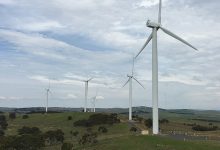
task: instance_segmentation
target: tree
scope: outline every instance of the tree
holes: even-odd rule
[[[0,115],[0,126],[3,130],[7,129],[8,124],[6,120],[6,117],[4,115]]]
[[[159,120],[159,123],[164,124],[164,123],[168,123],[170,122],[166,119],[163,119]]]
[[[112,124],[116,123],[120,123],[120,121],[115,113],[113,114],[107,115],[109,114],[104,114],[98,113],[100,114],[94,114],[90,116],[86,121],[86,119],[82,120],[79,120],[73,123],[75,124],[72,125],[76,126],[80,126],[89,127],[97,125],[106,124],[112,125]]]
[[[10,112],[9,115],[10,120],[11,119],[15,119],[16,117],[16,113],[14,112]]]
[[[21,135],[28,134],[32,135],[36,135],[41,133],[40,129],[36,127],[28,127],[24,126],[20,129],[18,129],[18,134]]]
[[[68,116],[67,120],[72,120],[72,116]]]
[[[106,127],[102,126],[101,125],[98,129],[99,132],[103,133],[107,133],[108,131],[108,129]]]
[[[74,137],[77,137],[79,133],[78,131],[70,131],[70,134],[72,135],[72,139]]]
[[[26,119],[30,117],[28,115],[24,115],[23,114],[22,119]]]
[[[1,141],[1,145],[0,149],[9,150],[37,150],[43,147],[44,145],[44,141],[41,135],[35,136],[37,135],[23,135],[19,136],[12,136],[6,137]]]
[[[207,126],[195,125],[197,126],[193,126],[192,129],[196,131],[213,131],[218,130],[218,126],[206,127]]]
[[[137,128],[133,127],[131,127],[130,130],[132,132],[137,132]]]
[[[4,136],[5,134],[3,130],[0,130],[0,137]]]
[[[51,131],[53,130],[48,131],[45,133],[44,134],[44,138],[48,144],[49,145],[51,145],[59,143],[63,143],[64,139],[64,134],[62,130],[58,129],[59,130]]]
[[[149,128],[153,127],[152,126],[152,119],[148,119],[144,121],[145,126],[147,126]]]
[[[97,133],[91,132],[90,133],[86,133],[83,135],[82,136],[80,140],[79,139],[79,144],[85,145],[86,144],[93,144],[98,142],[97,139]]]

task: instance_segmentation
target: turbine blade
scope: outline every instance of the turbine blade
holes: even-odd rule
[[[133,56],[132,68],[132,77],[134,73],[134,64],[135,58]]]
[[[193,46],[186,41],[175,34],[168,30],[162,27],[160,27],[162,30],[163,31],[174,38],[182,42],[195,50],[199,51],[198,50],[198,49]]]
[[[161,24],[161,14],[162,4],[162,0],[159,0],[159,8],[158,19],[158,23]]]
[[[145,88],[134,76],[133,78],[138,84],[139,82],[139,86],[140,84],[145,90]]]
[[[49,78],[48,89],[50,89],[50,80]]]
[[[72,80],[82,82],[86,82],[86,80],[74,79],[74,78],[70,80]]]
[[[92,80],[93,79],[95,78],[92,77],[86,81],[88,81],[88,82]]]
[[[127,80],[127,82],[121,87],[125,87],[125,85],[129,82],[130,78]]]
[[[152,38],[152,32],[143,46],[140,50],[139,53],[135,56],[135,60],[139,55],[144,49],[150,41]]]

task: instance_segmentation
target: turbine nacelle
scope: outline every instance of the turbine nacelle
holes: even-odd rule
[[[132,78],[134,76],[127,74],[127,77]]]
[[[148,20],[146,24],[147,27],[154,28],[160,28],[160,24],[153,22],[149,20]]]

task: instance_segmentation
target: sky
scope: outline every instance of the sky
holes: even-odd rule
[[[137,54],[152,31],[146,25],[147,20],[157,21],[158,9],[158,0],[68,0],[0,0],[0,107],[44,107],[46,103],[46,89],[50,84],[49,107],[84,107],[84,97],[85,83],[80,81],[91,77],[95,78],[89,83],[88,105],[91,106],[91,98],[97,94],[99,97],[96,104],[97,107],[128,107],[128,85],[122,88],[123,84],[128,80],[127,74],[131,74],[132,57]],[[163,0],[162,15],[162,26],[170,30],[195,46],[200,51],[195,51],[189,47],[160,31],[158,33],[159,91],[159,107],[167,109],[211,109],[220,110],[220,15],[220,0]],[[152,106],[152,71],[152,47],[151,42],[135,61],[134,75],[146,88],[144,89],[133,80],[133,106]]]

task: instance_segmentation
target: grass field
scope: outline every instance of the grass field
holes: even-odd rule
[[[69,112],[63,113],[55,113],[43,114],[39,113],[35,114],[29,114],[29,119],[22,119],[22,115],[17,114],[16,119],[12,120],[8,119],[8,123],[9,125],[6,131],[6,135],[16,135],[18,129],[24,126],[33,127],[38,127],[41,131],[45,132],[49,130],[60,129],[65,133],[65,142],[73,143],[75,148],[75,149],[102,150],[152,150],[220,150],[220,143],[217,141],[184,141],[172,139],[167,137],[159,136],[154,136],[150,135],[144,136],[139,134],[135,134],[130,132],[130,127],[128,124],[124,115],[120,116],[123,120],[121,123],[112,125],[105,125],[108,130],[108,133],[98,133],[98,144],[87,145],[83,146],[78,144],[78,140],[74,137],[71,136],[70,131],[79,131],[79,136],[86,132],[86,128],[82,127],[74,127],[72,122],[82,119],[86,119],[93,113]],[[176,118],[181,115],[171,114],[172,115],[168,116],[163,115],[163,118],[168,118],[170,122],[161,126],[162,132],[166,133],[173,130],[181,132],[196,133],[197,135],[216,136],[220,136],[220,131],[198,132],[192,131],[191,127],[183,125],[183,123],[192,123],[209,124],[203,121],[197,120],[192,120],[192,116],[183,115],[177,119]],[[60,150],[60,145],[53,145],[55,146],[44,147],[45,150]],[[91,127],[93,131],[97,132],[99,126]],[[72,120],[67,120],[68,116],[72,116]],[[220,125],[217,121],[216,125]],[[5,115],[8,116],[8,114]]]
[[[85,149],[92,150],[96,149],[100,150],[104,149],[105,150],[219,150],[220,146],[220,143],[214,142],[208,142],[196,141],[192,142],[188,141],[187,142],[174,140],[167,138],[163,137],[151,136],[125,136],[116,138],[110,139],[108,139],[101,141],[97,144],[93,146],[89,146]]]

